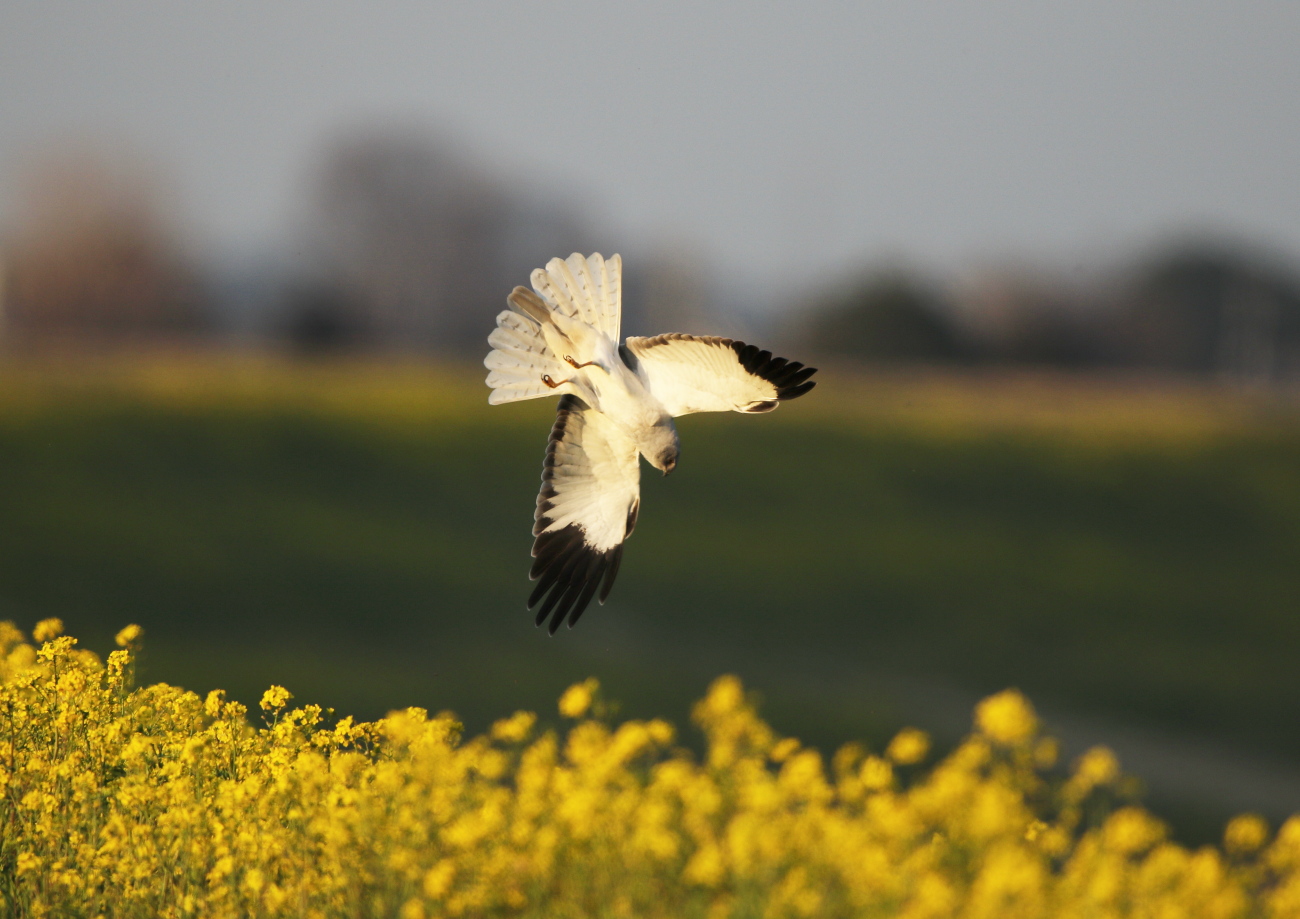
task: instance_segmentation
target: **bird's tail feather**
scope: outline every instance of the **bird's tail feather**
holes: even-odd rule
[[[518,285],[507,298],[509,304],[519,312],[528,316],[540,325],[550,320],[550,309],[542,298],[533,291]]]
[[[499,404],[559,394],[569,391],[566,387],[553,388],[543,383],[542,376],[547,375],[555,381],[566,379],[569,368],[551,353],[537,323],[529,317],[507,309],[498,315],[496,328],[487,339],[492,348],[484,362],[490,372],[486,381],[493,391],[489,397],[490,404]]]
[[[574,252],[568,259],[552,259],[545,268],[533,270],[531,277],[532,285],[550,307],[567,317],[579,320],[603,333],[616,343],[620,340],[621,312],[621,257],[616,254],[606,259],[598,253],[586,257]]]
[[[570,345],[562,327],[582,339],[583,326],[589,326],[618,342],[621,308],[621,258],[616,255],[607,260],[597,253],[585,258],[576,252],[566,260],[552,259],[545,268],[534,271],[531,279],[536,292],[517,286],[507,299],[512,308],[497,315],[497,327],[488,338],[492,348],[484,363],[490,371],[486,383],[493,389],[488,402],[498,404],[573,392],[573,388],[562,383],[553,388],[542,380],[544,374],[556,382],[569,378],[571,370],[549,346],[542,326],[548,326],[552,338]],[[585,358],[584,349],[579,343],[567,351]],[[576,329],[569,320],[578,320]]]

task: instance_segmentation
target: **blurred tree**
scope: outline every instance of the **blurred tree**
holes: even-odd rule
[[[123,340],[198,332],[204,325],[204,292],[162,216],[157,190],[135,170],[116,167],[86,152],[49,161],[20,181],[18,216],[7,235],[5,285],[6,335],[21,341],[56,338]]]
[[[338,142],[326,157],[318,185],[311,230],[318,278],[284,301],[287,314],[279,325],[297,341],[319,337],[328,327],[339,333],[334,342],[361,341],[381,346],[460,353],[461,345],[482,345],[511,285],[527,283],[530,270],[556,255],[566,255],[583,244],[579,222],[563,208],[542,207],[508,190],[488,173],[422,131],[411,129],[359,131]],[[337,288],[335,294],[325,295],[326,286]]]
[[[947,314],[945,301],[923,281],[902,270],[891,269],[868,276],[836,293],[823,297],[808,321],[804,343],[819,353],[881,361],[952,361],[964,358],[964,348]]]
[[[983,270],[964,283],[952,302],[957,332],[969,353],[984,362],[1021,365],[1083,367],[1103,362],[1105,354],[1101,329],[1108,317],[1095,308],[1094,297],[1070,287],[1059,278],[1023,270],[1007,269]]]
[[[279,333],[297,349],[306,354],[320,354],[353,348],[363,340],[364,330],[358,325],[362,311],[341,287],[317,282],[305,282],[289,286],[284,292],[281,312],[284,324]]]
[[[327,157],[318,189],[316,231],[328,273],[333,273],[342,292],[333,301],[352,305],[352,316],[334,316],[334,323],[353,327],[382,344],[421,348],[454,345],[479,332],[497,292],[488,289],[492,243],[503,205],[491,185],[468,165],[416,133],[353,136],[336,146]],[[288,327],[301,329],[320,320],[306,315],[289,317]],[[318,312],[320,296],[309,304],[291,298],[289,306]]]
[[[1228,245],[1201,242],[1186,244],[1148,261],[1137,269],[1119,312],[1116,347],[1130,364],[1187,373],[1215,374],[1234,379],[1261,381],[1293,379],[1300,375],[1300,284],[1293,275],[1256,254]]]

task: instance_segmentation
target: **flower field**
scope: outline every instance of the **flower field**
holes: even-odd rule
[[[678,746],[676,729],[662,720],[611,722],[594,680],[572,686],[558,702],[567,730],[548,729],[525,711],[496,722],[485,735],[466,739],[453,718],[410,708],[367,723],[331,717],[314,705],[292,708],[287,690],[272,686],[254,715],[217,692],[201,697],[170,685],[133,686],[138,627],[124,628],[106,662],[76,646],[56,619],[39,623],[30,644],[12,624],[0,624],[0,911],[7,916],[290,916],[294,917],[565,916],[1235,917],[1300,915],[1300,818],[1285,823],[1273,837],[1261,818],[1243,815],[1228,823],[1221,846],[1191,851],[1170,841],[1160,820],[1129,801],[1115,756],[1098,747],[1063,769],[1028,700],[1010,689],[979,704],[972,735],[937,762],[924,732],[906,728],[880,752],[848,744],[829,759],[773,732],[760,718],[736,678],[720,677],[693,712],[707,742],[699,757]]]
[[[611,604],[554,643],[533,629],[525,609],[530,528],[551,405],[487,406],[481,368],[366,360],[323,362],[193,354],[73,362],[4,361],[0,378],[0,619],[63,619],[85,645],[106,652],[123,621],[139,622],[150,636],[137,670],[143,683],[166,682],[253,703],[270,683],[288,685],[299,697],[369,721],[406,704],[455,711],[473,736],[516,709],[547,713],[566,686],[595,675],[630,717],[687,723],[691,704],[718,673],[737,673],[762,692],[768,723],[828,752],[855,738],[881,748],[903,724],[923,724],[948,748],[960,738],[974,700],[1011,684],[1045,706],[1300,769],[1300,734],[1277,726],[1299,723],[1300,565],[1300,406],[1279,396],[1067,377],[868,375],[826,366],[816,397],[763,418],[690,416],[681,419],[689,456],[672,477],[644,476],[644,510]],[[1211,843],[1236,809],[1260,810],[1277,826],[1290,811],[1256,794],[1228,802],[1213,789],[1170,790],[1161,769],[1137,769],[1180,839]],[[899,668],[906,678],[962,689],[962,698],[938,713],[886,684],[846,696],[811,688],[829,671],[873,677]]]

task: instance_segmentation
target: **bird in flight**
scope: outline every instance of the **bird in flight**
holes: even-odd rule
[[[603,605],[618,573],[624,543],[635,527],[639,509],[639,456],[667,475],[678,463],[680,444],[673,417],[704,411],[766,412],[813,389],[813,369],[736,340],[674,333],[628,339],[620,345],[622,258],[574,253],[567,260],[555,259],[531,274],[532,289],[515,287],[488,340],[492,348],[485,360],[491,405],[559,394],[558,413],[550,435],[536,508],[530,578],[537,581],[527,608],[537,606],[536,625],[547,621],[551,636],[565,619],[572,628],[596,594]]]

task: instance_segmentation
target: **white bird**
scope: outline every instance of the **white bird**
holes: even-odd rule
[[[677,465],[680,447],[672,417],[703,411],[766,412],[813,389],[813,369],[732,339],[671,333],[650,337],[630,337],[620,346],[622,258],[573,253],[567,260],[554,259],[530,275],[534,290],[519,286],[506,298],[512,309],[501,312],[488,340],[492,348],[485,360],[491,405],[561,394],[550,438],[536,507],[530,579],[539,581],[527,602],[530,610],[540,602],[535,624],[549,621],[552,636],[566,617],[571,628],[599,590],[599,601],[604,604],[619,569],[624,543],[635,527],[639,508],[639,455],[666,475]]]

